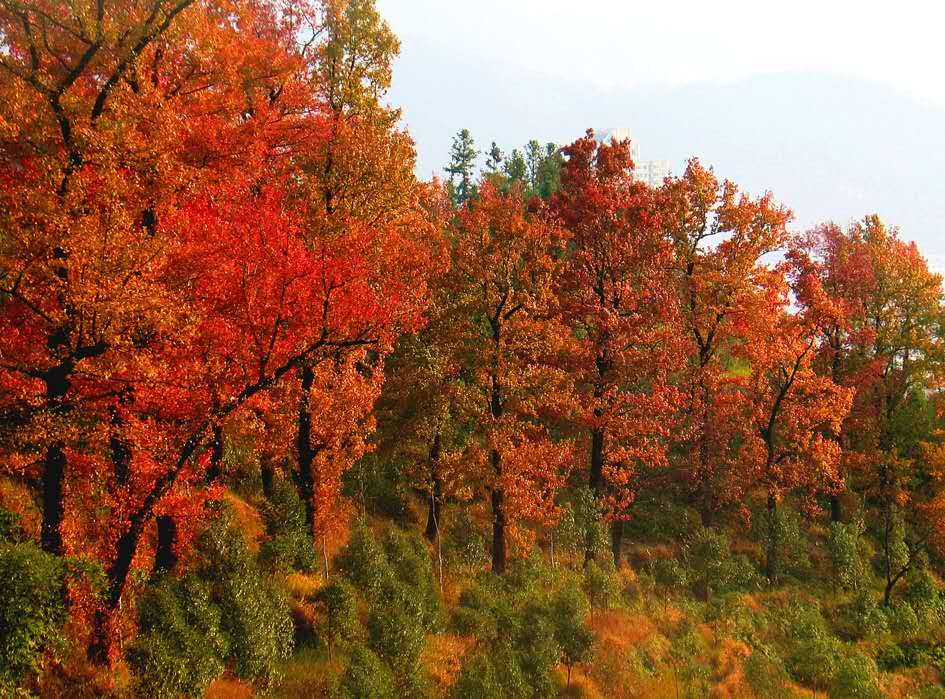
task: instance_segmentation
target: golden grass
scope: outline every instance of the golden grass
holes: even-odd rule
[[[247,699],[254,696],[254,690],[252,686],[237,679],[224,676],[214,681],[208,689],[206,695],[206,699]]]
[[[266,525],[259,511],[247,502],[231,491],[225,491],[223,497],[232,508],[236,522],[246,541],[247,547],[255,555],[259,552],[260,542],[266,532]]]
[[[428,637],[421,658],[422,664],[444,695],[455,682],[461,667],[464,656],[474,644],[474,639],[446,633],[432,635]]]

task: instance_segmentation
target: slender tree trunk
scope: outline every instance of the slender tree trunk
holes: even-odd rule
[[[780,532],[777,520],[777,501],[773,492],[769,492],[767,501],[768,523],[768,543],[766,561],[766,576],[770,584],[776,584],[779,576]]]
[[[41,531],[41,543],[44,551],[61,557],[64,553],[61,527],[64,516],[64,484],[66,468],[66,457],[64,451],[64,444],[60,441],[56,441],[48,447],[46,452],[42,477],[42,494],[43,516]]]
[[[268,499],[272,498],[273,494],[275,471],[272,462],[271,454],[266,449],[260,454],[260,474],[263,494]]]
[[[156,518],[157,536],[157,543],[152,574],[156,576],[173,571],[176,566],[178,559],[175,549],[177,538],[177,523],[171,515],[160,515]]]
[[[305,507],[306,524],[309,532],[314,538],[315,530],[314,477],[312,471],[312,466],[316,453],[311,438],[311,426],[312,420],[310,403],[312,386],[314,381],[314,369],[307,364],[302,367],[301,378],[301,394],[298,417],[297,448],[298,470],[294,473],[299,496]]]
[[[507,552],[506,545],[506,525],[507,521],[504,489],[500,484],[502,473],[501,453],[494,448],[491,453],[491,460],[495,482],[491,495],[491,502],[493,517],[492,566],[493,572],[498,574],[505,573]],[[497,374],[493,372],[491,389],[490,410],[493,424],[501,418],[503,411],[501,384]],[[494,338],[496,345],[496,356],[498,356],[498,350],[499,334],[495,331]]]
[[[42,492],[42,504],[41,545],[44,551],[59,556],[63,555],[64,551],[61,528],[64,517],[64,488],[67,464],[64,441],[56,440],[47,446],[43,461],[43,470],[41,478]],[[70,387],[70,376],[73,368],[71,362],[66,362],[46,372],[44,379],[46,392],[45,399],[50,413],[55,416],[62,416],[68,409],[64,399]]]
[[[591,430],[591,450],[590,457],[589,486],[593,492],[598,503],[602,502],[604,494],[604,478],[603,474],[605,441],[606,437],[604,428],[598,427]],[[585,546],[584,566],[596,558],[596,552],[594,546],[593,534],[589,531]],[[601,417],[599,409],[594,411],[597,417]]]
[[[830,506],[831,522],[838,523],[842,521],[842,510],[839,494],[830,494]]]
[[[623,520],[614,520],[611,524],[611,546],[614,564],[617,569],[621,568],[622,560],[622,555],[624,531],[624,524]]]
[[[212,429],[211,456],[209,465],[206,474],[206,481],[207,485],[211,485],[222,476],[224,449],[224,433],[223,426],[219,424],[215,424]]]
[[[442,482],[440,477],[439,464],[441,449],[441,435],[437,432],[430,449],[429,462],[432,492],[428,504],[428,514],[425,535],[430,542],[435,541],[441,524],[442,492]]]
[[[505,496],[503,488],[495,487],[492,492],[491,500],[493,519],[492,564],[492,569],[494,573],[500,574],[504,573],[506,566],[506,527]],[[500,457],[495,449],[492,453],[493,464],[497,465]]]

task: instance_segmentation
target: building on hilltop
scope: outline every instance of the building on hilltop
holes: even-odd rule
[[[630,140],[631,146],[631,156],[635,164],[634,173],[635,179],[652,187],[658,187],[662,185],[665,178],[670,175],[670,166],[668,160],[642,160],[639,143],[632,136],[632,131],[628,128],[595,129],[594,133],[596,140],[601,143],[625,140]]]

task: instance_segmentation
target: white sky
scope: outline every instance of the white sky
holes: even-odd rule
[[[868,0],[711,0],[465,0],[378,0],[379,9],[402,38],[418,37],[446,46],[457,53],[503,61],[551,76],[595,84],[600,87],[674,86],[696,82],[731,82],[766,73],[817,71],[877,80],[893,86],[929,104],[945,106],[945,3],[941,0],[900,0],[896,2]]]

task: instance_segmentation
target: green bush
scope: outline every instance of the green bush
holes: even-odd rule
[[[422,690],[425,680],[419,658],[425,644],[425,635],[421,617],[416,608],[412,610],[402,605],[389,605],[381,603],[372,610],[367,623],[370,648],[392,668],[399,696],[414,696],[422,694]]]
[[[521,668],[514,658],[512,651],[508,647],[504,646],[495,651],[472,653],[465,659],[456,682],[452,687],[449,695],[450,699],[528,699],[533,696]]]
[[[450,567],[457,567],[463,571],[477,570],[483,568],[488,561],[484,536],[477,529],[466,508],[463,508],[448,526],[443,539],[443,551]]]
[[[849,655],[840,659],[835,672],[829,684],[829,696],[833,699],[882,699],[883,695],[876,683],[877,668],[873,660],[858,652],[854,652]]]
[[[745,678],[757,696],[773,699],[786,699],[794,696],[790,686],[790,679],[780,659],[770,657],[759,651],[754,651],[745,662],[744,670]]]
[[[660,558],[654,560],[651,565],[651,573],[656,584],[660,587],[667,593],[676,593],[686,588],[689,583],[689,577],[687,569],[675,558]]]
[[[679,504],[666,497],[642,497],[634,503],[634,517],[625,523],[625,534],[634,541],[647,541],[659,543],[675,544],[680,541],[689,540],[702,525],[700,517],[692,508]]]
[[[273,490],[262,511],[266,523],[268,536],[260,548],[260,561],[266,566],[284,571],[293,569],[311,571],[315,564],[315,554],[312,535],[306,522],[305,507],[293,485],[284,479],[276,479],[273,484]]]
[[[612,608],[620,602],[620,588],[618,576],[612,560],[608,558],[599,563],[595,561],[589,561],[584,569],[582,588],[594,608]]]
[[[915,612],[920,623],[926,624],[935,623],[938,619],[941,607],[941,597],[940,592],[933,578],[925,566],[920,566],[909,571],[905,576],[906,588],[903,596]]]
[[[828,541],[828,549],[831,561],[834,584],[839,588],[845,590],[856,590],[868,571],[866,564],[860,552],[860,538],[864,530],[862,522],[852,522],[848,524],[837,522],[831,523]]]
[[[919,633],[921,627],[919,618],[915,611],[909,603],[903,600],[895,600],[890,607],[886,610],[886,614],[889,628],[900,637],[907,638],[913,637]]]
[[[347,544],[335,559],[337,567],[351,582],[356,588],[371,599],[379,598],[385,588],[388,588],[395,578],[384,551],[378,543],[371,530],[364,523],[359,523],[354,529]]]
[[[44,650],[58,646],[61,642],[60,630],[67,618],[64,596],[67,571],[63,559],[43,552],[35,544],[31,543],[0,544],[0,692],[9,687],[15,687],[25,674],[37,668]]]
[[[585,595],[573,586],[565,586],[553,596],[550,607],[550,615],[554,628],[554,637],[561,651],[561,660],[567,669],[569,685],[572,667],[586,661],[590,658],[595,636],[585,621],[589,611],[589,604]]]
[[[221,611],[221,628],[230,640],[230,650],[228,659],[232,661],[235,673],[242,678],[266,682],[277,676],[279,665],[292,653],[294,641],[294,627],[283,591],[265,578],[250,554],[241,533],[229,525],[229,518],[225,516],[217,520],[199,540],[198,549],[202,563],[197,574],[211,586],[213,599]]]
[[[188,576],[181,580],[166,578],[143,595],[138,604],[139,632],[128,652],[128,660],[135,672],[139,692],[143,695],[159,697],[202,696],[214,679],[222,673],[230,642],[221,630],[221,612],[212,601],[208,584],[194,576]]]
[[[373,652],[361,645],[357,645],[352,650],[347,667],[340,680],[337,695],[342,699],[397,699],[401,696],[396,692],[392,675],[389,669]]]
[[[844,628],[856,639],[872,638],[888,631],[888,618],[871,592],[864,591],[855,595],[851,601],[840,608],[840,618]]]
[[[20,524],[20,518],[18,514],[0,507],[0,543],[16,543],[23,540],[23,533]]]
[[[410,605],[418,607],[423,628],[429,631],[437,630],[442,624],[443,610],[431,557],[426,545],[418,537],[410,537],[398,529],[391,528],[384,535],[381,543],[389,565],[398,581],[405,589],[401,594]]]
[[[348,641],[354,638],[358,631],[357,596],[351,585],[342,579],[336,579],[330,584],[322,588],[314,597],[314,601],[323,611],[325,626],[325,636],[331,646],[336,640]]]
[[[576,560],[582,560],[586,550],[602,555],[609,555],[609,544],[606,529],[603,523],[603,509],[592,489],[585,485],[565,492],[562,498],[562,514],[554,530],[555,544],[558,550]]]
[[[820,689],[826,689],[833,679],[841,658],[841,643],[833,637],[816,637],[799,641],[794,644],[787,658],[788,669],[794,678],[802,683]]]

